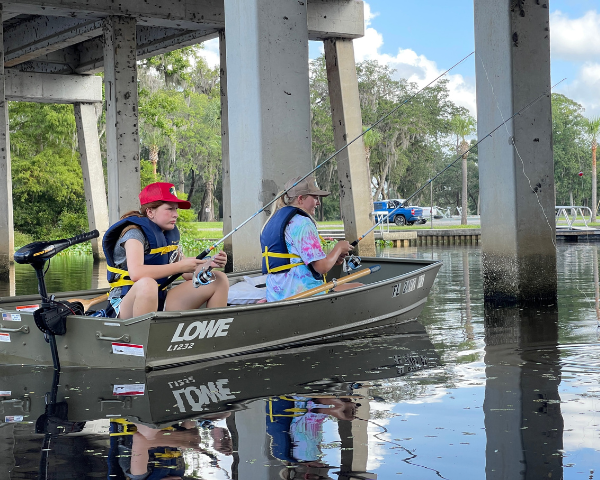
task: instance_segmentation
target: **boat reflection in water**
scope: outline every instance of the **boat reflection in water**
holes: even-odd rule
[[[374,336],[233,358],[157,371],[65,368],[59,375],[53,375],[53,370],[28,367],[3,367],[0,382],[4,396],[1,405],[3,423],[0,428],[0,478],[42,478],[46,479],[95,478],[126,479],[125,473],[142,476],[151,471],[149,478],[239,478],[254,479],[309,478],[313,479],[336,478],[376,478],[367,472],[369,403],[369,384],[439,365],[438,356],[423,327],[416,321],[372,331]],[[331,431],[338,432],[333,444],[338,455],[323,456],[324,446],[332,449]]]

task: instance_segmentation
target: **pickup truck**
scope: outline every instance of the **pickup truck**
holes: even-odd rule
[[[393,222],[398,226],[418,224],[425,224],[427,220],[423,216],[423,212],[422,208],[413,206],[401,207],[403,200],[399,199],[394,199],[390,200],[378,201],[374,202],[374,211],[373,213],[375,216],[385,214],[389,214],[388,221],[389,223]]]

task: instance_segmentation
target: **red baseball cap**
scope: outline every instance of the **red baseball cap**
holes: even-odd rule
[[[188,201],[177,198],[174,185],[166,182],[156,182],[146,186],[139,194],[140,205],[144,205],[151,202],[160,201],[169,202],[178,204],[178,208],[183,209],[190,209],[191,203]]]

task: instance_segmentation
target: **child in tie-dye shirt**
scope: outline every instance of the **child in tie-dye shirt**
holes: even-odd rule
[[[320,204],[320,198],[331,193],[319,189],[313,175],[302,180],[298,177],[288,182],[284,188],[288,191],[278,201],[275,209],[265,226],[261,235],[261,241],[263,252],[273,252],[272,246],[279,245],[277,249],[282,249],[279,230],[284,220],[277,211],[285,207],[293,207],[302,211],[302,215],[297,213],[288,220],[283,232],[287,253],[299,256],[301,258],[291,258],[289,262],[298,264],[298,266],[278,272],[269,271],[266,282],[267,290],[267,301],[271,302],[285,299],[296,294],[319,286],[323,284],[322,280],[316,279],[311,270],[319,274],[325,274],[336,264],[341,264],[344,258],[353,248],[349,242],[343,240],[337,243],[327,255],[322,249],[316,225],[313,219],[316,207]],[[340,285],[340,290],[354,287],[356,284]],[[280,250],[275,253],[286,253]]]
[[[307,265],[315,261],[326,258],[326,255],[322,249],[317,229],[310,218],[299,215],[295,215],[289,222],[285,230],[285,240],[289,253],[299,255],[302,259],[291,259],[292,263],[304,263],[301,265],[280,273],[267,276],[267,302],[281,300],[304,291],[320,286],[323,282],[314,278]]]

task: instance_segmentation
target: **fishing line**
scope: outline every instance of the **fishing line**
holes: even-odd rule
[[[379,436],[389,432],[385,426],[379,424],[374,421],[369,419],[365,419],[358,417],[353,417],[357,420],[360,420],[365,422],[370,423],[382,429],[382,431],[373,435],[376,438],[380,441],[392,444],[398,447],[406,452],[410,457],[402,460],[404,462],[410,465],[418,467],[429,470],[435,472],[437,476],[445,480],[449,480],[442,475],[439,471],[431,467],[419,464],[413,463],[410,461],[418,456],[399,443],[381,438]]]
[[[551,233],[551,240],[556,250],[556,246],[555,233],[550,223],[547,215],[540,201],[538,193],[532,186],[531,181],[525,170],[524,161],[517,147],[513,136],[511,136],[506,123],[504,123],[507,134],[516,153],[522,164],[522,170],[523,174],[528,181],[529,186],[532,192],[533,192],[545,218]],[[504,116],[500,107],[500,105],[495,93],[493,85],[489,78],[489,76],[483,60],[480,55],[476,53],[477,59],[478,57],[486,75],[486,78],[490,86],[493,97],[501,117],[504,121]],[[564,78],[552,87],[551,90],[566,79]]]
[[[550,88],[549,92],[544,92],[500,124],[455,159],[430,179],[411,195],[398,207],[384,216],[372,227],[364,234],[359,237],[358,239],[351,243],[351,245],[355,246],[386,219],[400,209],[408,206],[408,202],[426,188],[427,186],[453,166],[457,161],[470,152],[482,142],[489,137],[492,137],[495,132],[515,117],[533,105],[543,97],[551,93],[551,90],[564,81],[566,79],[562,79]]]
[[[200,253],[196,258],[200,260],[204,258],[219,245],[253,219],[268,208],[289,191],[344,150],[361,138],[368,132],[399,110],[403,106],[408,103],[430,86],[463,62],[476,52],[473,51],[449,68],[397,106],[374,123],[355,138],[338,149],[326,159],[302,177],[291,186],[278,194],[269,202],[247,219],[226,235]],[[164,289],[182,274],[177,274],[170,277],[160,285],[159,289]],[[209,267],[209,272],[213,267]]]

